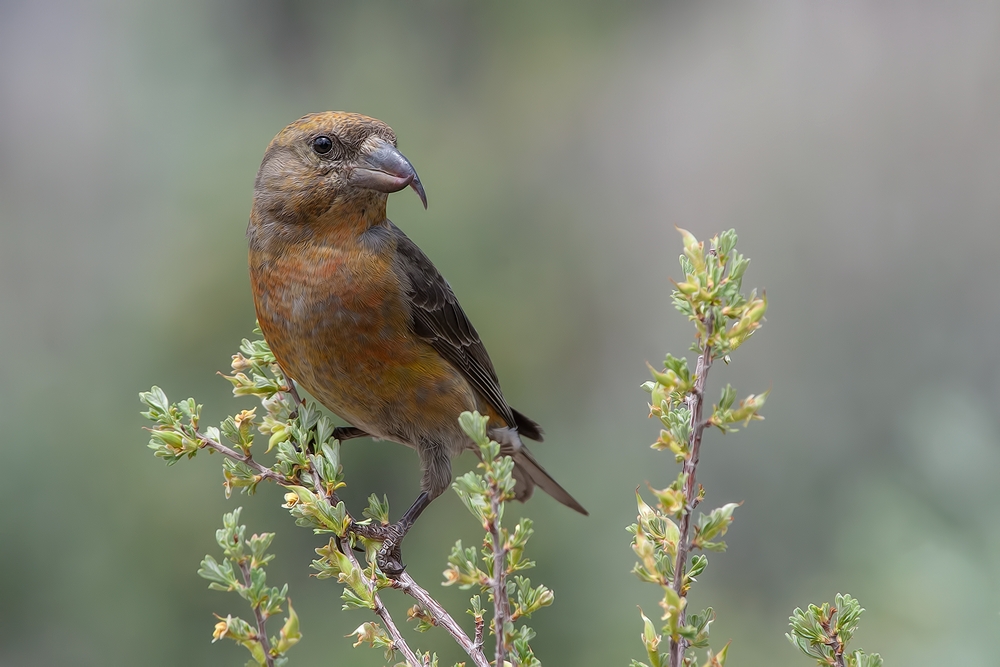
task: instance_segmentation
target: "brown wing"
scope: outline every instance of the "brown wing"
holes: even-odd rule
[[[397,268],[405,280],[411,307],[411,326],[414,333],[426,341],[442,356],[460,370],[473,387],[508,424],[517,426],[521,435],[541,441],[541,429],[536,423],[511,408],[505,401],[494,368],[484,345],[447,282],[426,255],[400,229],[389,223],[397,244]]]

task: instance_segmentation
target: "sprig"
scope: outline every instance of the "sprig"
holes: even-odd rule
[[[223,528],[217,531],[216,539],[223,552],[222,562],[209,555],[205,556],[198,571],[199,576],[210,581],[209,589],[236,592],[249,603],[254,614],[254,624],[249,623],[238,617],[217,615],[218,620],[213,633],[213,642],[227,637],[248,649],[252,657],[252,664],[270,667],[279,667],[287,662],[286,652],[302,638],[297,616],[287,595],[287,583],[281,589],[267,586],[265,566],[274,556],[266,552],[274,537],[273,533],[255,534],[246,538],[246,526],[239,523],[242,507],[224,515]],[[270,617],[281,612],[287,602],[288,614],[277,636],[267,637],[266,624]]]
[[[642,580],[662,587],[663,625],[659,631],[643,613],[643,640],[649,664],[634,661],[632,665],[649,667],[694,665],[687,649],[708,647],[709,629],[715,614],[711,607],[698,614],[687,612],[687,594],[709,563],[705,553],[691,555],[693,551],[724,551],[727,545],[722,540],[740,503],[728,503],[692,520],[693,512],[705,498],[705,490],[695,481],[705,427],[714,426],[724,433],[735,431],[734,424],[744,424],[764,418],[759,413],[768,393],[749,396],[736,405],[736,391],[728,384],[708,417],[704,419],[707,376],[715,360],[721,358],[728,364],[732,355],[762,324],[767,305],[766,296],[742,293],[742,279],[750,261],[736,250],[737,237],[733,229],[712,238],[708,249],[687,231],[681,229],[684,251],[679,260],[684,276],[670,296],[675,308],[695,324],[693,349],[698,355],[693,373],[686,358],[667,354],[661,371],[650,367],[653,379],[641,385],[650,395],[650,416],[658,419],[663,427],[652,448],[670,451],[682,468],[672,483],[664,489],[649,488],[656,500],[655,508],[646,503],[637,490],[638,521],[627,529],[633,535],[632,548],[639,559],[632,571]],[[729,644],[715,655],[709,650],[707,666],[722,666],[725,662]],[[667,652],[660,651],[665,637]]]
[[[554,593],[544,585],[532,586],[530,579],[513,574],[533,567],[534,563],[524,557],[524,549],[533,531],[530,519],[521,519],[512,532],[502,526],[504,503],[514,498],[513,459],[508,456],[501,456],[499,444],[487,436],[488,417],[466,411],[459,419],[460,425],[478,447],[481,460],[477,467],[483,472],[472,471],[455,480],[453,487],[468,510],[479,521],[485,532],[483,544],[479,552],[473,547],[464,547],[459,540],[453,548],[444,575],[444,585],[456,585],[464,589],[475,587],[488,594],[494,608],[490,630],[495,639],[495,665],[510,664],[514,667],[541,667],[529,644],[535,633],[528,626],[515,624],[554,602]],[[476,620],[478,643],[482,643],[483,614],[479,596],[473,596],[469,612]]]
[[[859,649],[849,653],[846,646],[852,638],[859,624],[860,617],[864,610],[856,599],[846,594],[838,594],[835,599],[835,606],[825,603],[821,606],[810,605],[806,611],[797,607],[789,618],[791,630],[786,636],[793,645],[798,647],[804,654],[816,660],[818,665],[841,667],[881,667],[883,662],[878,653],[866,654]]]
[[[335,426],[315,403],[300,400],[293,384],[284,376],[265,340],[244,340],[232,361],[233,374],[223,376],[232,384],[234,397],[254,396],[261,406],[226,417],[217,428],[201,425],[201,405],[191,398],[173,404],[158,386],[140,394],[145,416],[151,421],[149,448],[169,464],[197,455],[203,448],[223,455],[223,487],[228,498],[236,488],[251,495],[262,481],[285,486],[284,504],[298,525],[312,529],[314,533],[332,535],[326,545],[318,549],[313,565],[320,578],[336,578],[343,586],[344,609],[368,609],[380,620],[363,622],[353,634],[356,646],[364,644],[385,650],[387,661],[399,653],[410,667],[438,664],[436,656],[411,650],[382,601],[379,592],[391,587],[415,598],[421,611],[416,617],[427,627],[443,627],[463,649],[476,667],[490,667],[482,649],[483,615],[475,616],[475,639],[471,638],[440,604],[406,573],[394,580],[385,576],[374,563],[378,544],[353,535],[349,530],[355,521],[336,494],[346,484]],[[230,637],[248,648],[257,664],[283,665],[285,652],[298,638],[298,621],[289,603],[289,620],[278,637],[267,638],[262,625],[284,601],[287,591],[264,587],[263,567],[270,558],[264,552],[274,535],[244,537],[245,528],[238,526],[239,510],[226,516],[222,562],[207,555],[199,572],[217,589],[237,591],[249,600],[255,612],[256,626],[233,616],[219,617],[214,637]],[[389,522],[389,501],[372,496],[364,513],[365,521]],[[519,553],[530,529],[529,521],[511,544],[517,569],[526,566]],[[538,607],[545,595],[525,592],[520,613],[525,616]],[[360,564],[351,547],[358,543],[367,552],[364,565]],[[273,458],[270,466],[256,460],[261,454]],[[523,646],[523,636],[510,640],[515,648]],[[255,434],[267,437],[263,448]]]

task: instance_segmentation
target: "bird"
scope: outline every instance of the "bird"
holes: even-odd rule
[[[386,216],[388,194],[411,188],[427,209],[425,189],[410,161],[398,150],[395,132],[384,122],[361,114],[329,111],[306,115],[281,130],[266,148],[254,185],[252,209],[247,231],[249,272],[258,324],[283,373],[348,424],[334,433],[340,440],[368,436],[409,446],[418,452],[422,472],[419,496],[396,523],[385,526],[353,526],[361,536],[383,540],[375,561],[384,574],[398,577],[403,571],[400,543],[425,508],[446,490],[452,481],[451,458],[475,446],[457,423],[462,411],[477,411],[489,417],[488,433],[514,461],[515,498],[526,501],[537,485],[561,503],[586,516],[587,511],[541,467],[521,439],[543,440],[541,426],[507,404],[487,350],[450,286],[425,253]]]

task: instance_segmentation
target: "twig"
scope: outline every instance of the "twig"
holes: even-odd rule
[[[197,431],[197,435],[203,446],[217,451],[225,456],[237,461],[241,462],[247,465],[259,474],[262,478],[271,480],[283,486],[289,486],[294,484],[293,481],[263,465],[254,460],[249,454],[244,455],[214,440]]]
[[[689,532],[692,513],[696,505],[697,486],[696,481],[696,470],[699,459],[701,441],[706,424],[702,419],[704,395],[708,372],[712,363],[712,350],[709,341],[713,331],[714,322],[711,311],[705,321],[704,343],[696,365],[695,386],[687,398],[690,415],[691,432],[689,441],[690,453],[683,466],[683,471],[686,475],[683,489],[685,496],[685,507],[680,521],[677,551],[674,567],[673,591],[681,598],[685,598],[684,585],[684,572],[690,548]],[[675,640],[671,637],[669,663],[670,667],[682,667],[687,641],[682,638]],[[678,626],[684,626],[686,614],[683,605],[679,611]]]
[[[285,380],[287,387],[287,391],[293,398],[294,402],[296,406],[296,411],[304,402],[300,397],[298,393],[294,383],[290,378],[286,378]]]
[[[475,631],[473,645],[477,649],[481,650],[484,644],[484,631],[485,623],[481,614],[475,618]]]
[[[494,601],[494,626],[496,642],[495,664],[499,666],[504,665],[506,655],[505,634],[506,625],[510,617],[509,601],[507,593],[506,576],[506,547],[502,539],[502,532],[499,525],[500,509],[500,490],[495,481],[490,483],[492,519],[488,526],[491,537],[493,556],[493,575],[491,583]]]
[[[832,618],[837,608],[832,608],[826,619],[820,619],[820,624],[828,640],[826,644],[834,651],[835,667],[847,667],[843,657],[843,652],[845,648],[844,644],[840,639],[836,631],[831,629]]]
[[[267,667],[274,667],[274,661],[266,631],[266,620],[258,604],[253,606],[257,627],[257,638],[260,644],[264,654]],[[250,573],[250,565],[246,558],[237,562],[242,573],[245,585],[250,588],[252,584]]]
[[[431,615],[438,625],[445,628],[453,638],[469,656],[476,667],[491,667],[483,651],[481,642],[477,645],[464,631],[460,626],[437,601],[433,599],[427,591],[418,585],[408,573],[405,572],[393,581],[393,586],[417,600]]]
[[[367,585],[373,596],[374,606],[373,610],[382,620],[393,641],[394,648],[398,649],[411,667],[421,667],[422,664],[401,634],[394,622],[389,612],[381,600],[375,587],[369,579]],[[348,540],[344,542],[344,553],[356,568],[362,569],[355,556]]]
[[[385,607],[377,593],[374,592],[375,612],[383,621],[389,634],[393,639],[393,644],[404,656],[408,664],[414,667],[421,667],[421,663],[407,643],[394,623],[388,611]]]
[[[366,579],[368,588],[371,593],[374,604],[373,610],[381,619],[393,641],[393,646],[401,652],[410,667],[421,667],[421,663],[400,632],[387,609],[381,600],[376,587],[372,581]],[[351,547],[349,538],[342,541],[338,539],[338,545],[343,545],[342,552],[360,572],[362,569]],[[331,497],[320,484],[320,477],[310,463],[310,471],[316,491],[327,503],[331,503]]]
[[[478,643],[474,643],[444,608],[424,589],[417,584],[408,573],[404,573],[398,579],[393,581],[393,587],[414,598],[426,608],[438,624],[446,629],[465,652],[469,655],[476,667],[491,667],[482,649],[481,629]],[[245,456],[199,432],[198,436],[203,445],[232,459],[247,464],[262,477],[283,486],[294,485],[293,481],[253,460],[249,455]],[[376,607],[375,611],[382,619],[396,646],[411,664],[417,667],[421,664],[400,633],[377,594],[373,591]],[[330,498],[318,484],[319,476],[311,469],[312,476],[316,483],[316,491],[329,502]],[[346,555],[359,567],[351,549],[346,548]]]

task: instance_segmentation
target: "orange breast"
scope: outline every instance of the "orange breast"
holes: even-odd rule
[[[407,420],[454,420],[462,410],[477,408],[474,392],[461,374],[428,345],[410,332],[408,308],[399,279],[392,270],[392,251],[378,255],[359,247],[348,249],[323,245],[303,245],[278,253],[250,253],[250,273],[258,319],[265,337],[283,370],[328,408],[352,424],[375,435],[399,440],[409,429]]]

